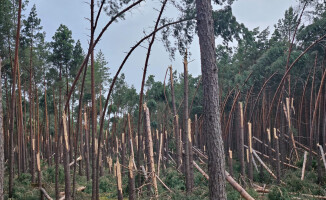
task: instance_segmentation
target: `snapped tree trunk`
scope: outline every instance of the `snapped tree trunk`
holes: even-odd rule
[[[191,135],[190,131],[191,131],[189,122],[188,99],[188,68],[187,53],[186,51],[184,58],[184,108],[184,120],[183,118],[184,124],[184,138],[183,136],[185,143],[185,161],[184,165],[185,169],[186,185],[187,194],[189,194],[192,192],[193,182],[192,178],[191,173],[194,173],[191,171],[192,165],[192,163],[190,163],[190,155],[192,151],[191,146]]]
[[[176,144],[177,162],[177,169],[179,169],[181,165],[182,161],[182,156],[180,144],[179,126],[178,117],[175,101],[174,87],[174,83],[172,71],[172,66],[169,67],[170,71],[170,77],[171,89],[171,93],[173,109],[173,110],[174,128]]]
[[[153,144],[151,132],[150,121],[149,110],[146,105],[146,104],[143,105],[144,109],[144,113],[145,121],[144,119],[145,131],[145,145],[147,158],[148,168],[148,172],[151,174],[152,184],[154,188],[155,197],[157,198],[158,196],[158,191],[156,177],[154,162]]]

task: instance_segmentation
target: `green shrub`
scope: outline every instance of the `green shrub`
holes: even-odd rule
[[[269,191],[268,198],[271,200],[289,200],[291,199],[289,194],[287,190],[283,187],[274,186],[274,188],[273,186],[270,192]]]
[[[46,175],[45,173],[46,180],[52,183],[55,183],[55,166],[53,166],[49,167],[46,171]],[[64,183],[64,171],[63,166],[59,166],[59,170],[58,175],[59,173],[58,180],[59,178],[59,183],[62,184]]]
[[[26,186],[31,184],[31,176],[32,178],[31,174],[27,173],[22,173],[17,179],[17,181],[23,185],[24,185]]]

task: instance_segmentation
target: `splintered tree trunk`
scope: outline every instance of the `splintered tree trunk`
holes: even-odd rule
[[[115,173],[117,180],[117,186],[118,200],[123,200],[122,185],[121,170],[121,168],[118,157],[117,156],[117,161],[115,165]]]
[[[124,167],[125,165],[125,151],[126,153],[125,149],[126,145],[125,147],[125,133],[122,133],[121,136],[121,148],[122,150],[121,155],[121,159],[122,161],[121,163]]]
[[[209,186],[209,195],[210,199],[219,199],[221,200],[226,199],[225,178],[225,160],[220,118],[219,101],[218,70],[216,64],[215,49],[215,40],[213,27],[212,10],[211,0],[196,0],[197,21],[197,25],[200,48],[203,86],[204,120],[203,131],[206,135],[207,143],[208,160]]]
[[[233,150],[229,149],[229,167],[230,175],[233,176],[233,165],[232,158],[233,160],[232,155],[232,151]]]
[[[192,140],[191,123],[191,120],[189,117],[188,122],[188,140],[189,146],[188,144],[189,158],[189,166],[190,172],[189,170],[190,178],[191,188],[195,187],[194,186],[194,175],[193,170],[194,172],[193,167],[193,158],[192,143],[193,143]]]
[[[40,189],[42,186],[42,181],[41,183],[42,178],[41,169],[40,161],[41,163],[40,152],[40,135],[40,130],[39,113],[39,108],[38,93],[36,88],[36,99],[37,109],[36,113],[37,125],[37,133],[36,150],[36,161],[37,167],[38,181],[38,185]],[[45,199],[44,198],[43,193],[40,191],[41,200]]]
[[[135,183],[133,171],[133,158],[134,160],[133,156],[130,156],[129,160],[129,164],[128,166],[129,170],[128,179],[129,177],[128,183],[129,181],[129,200],[134,200],[136,199],[135,188]]]
[[[65,181],[65,198],[66,200],[70,200],[71,195],[70,184],[70,174],[69,157],[69,153],[70,149],[69,144],[69,137],[67,128],[67,118],[65,112],[64,112],[62,117],[63,121],[63,125],[64,137],[63,136],[64,144],[64,156],[63,154],[64,159],[64,163]]]
[[[239,156],[241,167],[241,172],[242,176],[245,176],[245,167],[244,150],[244,121],[243,110],[243,106],[242,102],[239,102],[240,120],[240,140],[239,138],[240,146],[240,150],[239,152],[240,156]]]
[[[192,174],[190,163],[190,153],[192,150],[190,146],[191,141],[191,137],[189,127],[189,123],[188,98],[188,70],[187,51],[184,57],[184,137],[183,137],[185,141],[185,162],[184,166],[185,168],[186,186],[187,194],[190,194],[192,191],[192,187],[193,185],[191,177],[191,172]]]
[[[182,156],[180,144],[179,129],[178,116],[175,101],[174,87],[174,83],[172,71],[172,66],[169,67],[170,71],[170,77],[171,89],[171,93],[173,109],[174,128],[176,144],[177,164],[177,168],[179,169],[181,165],[182,161]]]
[[[4,198],[3,190],[4,186],[4,171],[5,173],[4,166],[4,143],[3,118],[2,100],[2,83],[1,78],[2,60],[0,56],[0,200],[3,200]]]
[[[274,130],[274,136],[275,142],[276,158],[276,167],[277,165],[276,173],[278,185],[280,183],[281,169],[280,161],[279,146],[279,137],[277,135],[277,131],[275,127]]]
[[[154,162],[153,144],[151,132],[150,121],[149,110],[146,105],[146,104],[143,105],[144,109],[144,114],[145,118],[144,122],[145,126],[145,139],[146,143],[145,144],[146,152],[148,160],[147,162],[148,164],[148,171],[151,175],[152,180],[152,184],[154,188],[155,197],[157,198],[158,196],[158,191],[156,177]]]
[[[248,139],[249,155],[248,154],[249,159],[248,174],[250,180],[253,181],[253,165],[252,148],[252,125],[249,121],[248,126]]]

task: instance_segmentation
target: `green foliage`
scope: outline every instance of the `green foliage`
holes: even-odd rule
[[[181,191],[185,190],[185,182],[184,177],[180,175],[177,171],[170,168],[166,170],[166,173],[164,177],[164,182],[168,187],[173,188],[176,190],[181,190]]]
[[[271,200],[289,200],[291,199],[289,194],[287,190],[283,187],[273,186],[268,195],[268,198]]]
[[[22,173],[17,179],[17,181],[23,185],[27,185],[26,186],[30,184],[31,184],[31,174],[29,173]]]
[[[72,38],[72,34],[71,29],[70,31],[66,25],[60,24],[59,28],[58,28],[53,37],[52,37],[54,41],[52,42],[51,43],[52,50],[53,52],[51,56],[50,55],[50,60],[52,61],[55,66],[60,67],[64,66],[71,61],[73,49],[73,45],[74,41]]]
[[[52,166],[47,168],[45,177],[44,177],[48,182],[55,183],[55,166]],[[60,184],[64,183],[64,171],[63,166],[59,166],[58,177],[59,177],[58,179]]]

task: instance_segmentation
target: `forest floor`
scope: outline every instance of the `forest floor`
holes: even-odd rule
[[[254,170],[254,181],[252,185],[248,180],[242,181],[242,185],[251,196],[256,199],[286,200],[289,199],[316,199],[318,198],[306,196],[307,195],[313,195],[326,196],[326,175],[318,184],[317,168],[314,164],[312,169],[306,171],[304,181],[301,181],[301,170],[302,161],[296,164],[300,169],[296,170],[287,169],[283,171],[282,178],[283,184],[278,185],[274,179],[264,169],[262,174]],[[193,200],[204,199],[208,199],[208,181],[194,168],[194,189],[192,195],[186,196],[184,175],[176,171],[173,165],[169,165],[166,169],[161,171],[160,179],[174,192],[172,193],[165,189],[163,185],[159,183],[159,199],[171,199],[175,200],[184,199]],[[32,200],[39,199],[40,191],[35,185],[31,183],[31,174],[25,173],[15,177],[14,186],[14,194],[13,199],[26,200]],[[117,194],[116,177],[105,170],[103,175],[99,180],[100,200],[106,200],[117,199]],[[42,178],[43,186],[48,193],[53,198],[55,195],[55,166],[47,167],[43,162],[42,171]],[[85,190],[76,193],[76,199],[85,200],[91,199],[91,191],[92,185],[91,181],[87,181],[86,176],[80,176],[76,172],[76,188],[86,186]],[[231,200],[241,199],[239,194],[231,185],[227,183],[227,198]],[[123,191],[124,199],[128,199],[128,176],[126,170],[123,176]],[[234,179],[238,182],[240,181],[240,164],[234,159],[233,171],[234,175]],[[142,199],[150,199],[147,195],[147,187],[142,187],[135,192]],[[64,191],[64,172],[62,167],[60,167],[59,180],[60,191]],[[259,193],[254,189],[258,185],[265,188],[268,193]],[[203,170],[207,171],[205,164],[200,164]],[[8,179],[5,179],[5,186],[8,186]],[[8,188],[5,188],[5,195],[9,195],[6,192]],[[138,177],[136,175],[136,183]]]

